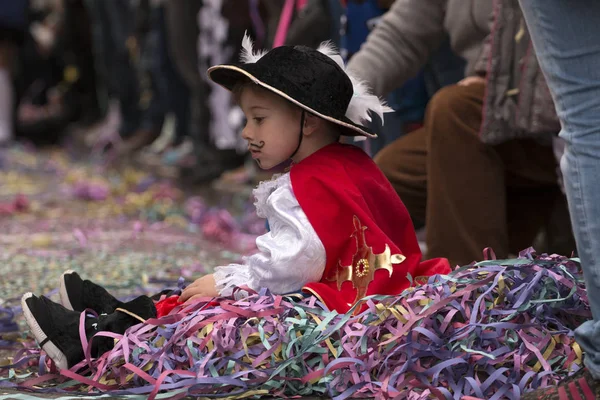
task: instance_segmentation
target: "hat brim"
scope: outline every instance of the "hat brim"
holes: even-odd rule
[[[249,79],[256,84],[284,98],[294,104],[319,117],[336,124],[343,128],[342,134],[346,136],[363,136],[371,138],[377,138],[376,134],[371,132],[368,128],[355,123],[349,119],[345,117],[338,119],[322,114],[296,100],[280,90],[264,82],[259,78],[260,74],[260,67],[255,64],[245,64],[240,66],[232,65],[220,65],[214,66],[208,69],[207,73],[210,79],[217,84],[230,91],[234,88],[236,84],[245,79]]]

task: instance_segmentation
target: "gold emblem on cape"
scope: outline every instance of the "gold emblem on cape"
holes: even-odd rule
[[[336,274],[328,279],[337,282],[338,290],[341,290],[342,284],[346,281],[351,281],[353,286],[357,292],[356,297],[352,304],[365,297],[370,283],[373,282],[375,271],[382,269],[388,270],[390,278],[393,271],[393,264],[398,264],[404,261],[406,257],[404,255],[396,254],[392,255],[389,247],[386,243],[384,252],[380,254],[374,254],[372,248],[367,245],[365,235],[365,231],[367,227],[362,225],[358,217],[354,216],[353,221],[355,230],[350,237],[354,237],[356,242],[357,250],[352,259],[352,265],[342,266],[340,260],[336,269]]]

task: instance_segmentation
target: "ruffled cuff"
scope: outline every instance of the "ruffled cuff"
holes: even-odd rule
[[[220,295],[224,297],[231,297],[235,288],[245,286],[250,287],[251,276],[248,266],[239,264],[231,264],[227,266],[216,267],[213,274],[216,284],[216,288]],[[242,298],[248,296],[248,292],[243,290],[239,291],[236,291],[236,299]]]

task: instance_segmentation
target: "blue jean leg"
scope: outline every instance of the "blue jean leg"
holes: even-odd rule
[[[562,126],[560,136],[566,140],[566,148],[561,163],[574,231],[594,320],[584,324],[576,330],[576,338],[586,354],[585,363],[593,376],[600,379],[600,39],[600,2],[596,0],[520,0],[521,5],[541,67],[548,82]]]

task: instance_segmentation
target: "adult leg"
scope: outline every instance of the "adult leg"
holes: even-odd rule
[[[164,15],[162,7],[150,7],[149,14],[149,30],[140,40],[141,54],[139,68],[147,79],[141,98],[149,99],[142,111],[138,128],[119,148],[119,152],[123,155],[127,155],[153,143],[160,135],[169,105],[168,93],[169,87],[167,79],[161,67],[166,57],[166,47],[163,36],[164,27]]]
[[[506,187],[503,161],[493,147],[483,144],[480,140],[478,134],[482,120],[483,97],[485,89],[484,85],[474,84],[467,86],[452,85],[442,89],[432,98],[426,114],[425,127],[428,133],[427,145],[428,153],[427,165],[428,183],[427,216],[426,220],[428,257],[448,257],[453,264],[467,264],[475,260],[480,259],[484,248],[491,247],[501,256],[508,254],[509,244],[507,229]]]
[[[189,130],[191,122],[191,104],[190,89],[180,72],[176,67],[172,52],[169,51],[169,39],[167,25],[164,15],[164,11],[161,9],[162,15],[161,28],[159,42],[161,61],[158,72],[162,75],[167,87],[166,97],[170,106],[170,110],[174,113],[176,120],[176,136],[174,141],[174,145],[180,145],[189,135]]]
[[[513,141],[494,147],[481,143],[479,136],[484,85],[459,86],[455,85],[443,89],[434,96],[428,106],[423,128],[397,140],[379,153],[375,159],[405,203],[415,222],[426,221],[427,235],[427,257],[448,257],[453,264],[466,264],[481,258],[482,249],[492,247],[500,258],[531,244],[546,214],[544,209],[549,213],[554,200],[552,194],[548,195],[547,190],[556,190],[552,150],[531,141]]]
[[[123,137],[129,137],[138,127],[141,115],[139,104],[139,83],[136,68],[130,56],[130,51],[127,45],[128,39],[133,35],[133,12],[128,2],[124,1],[103,2],[108,20],[108,34],[110,38],[110,45],[107,49],[109,72],[114,90],[119,100],[122,117],[122,125],[120,131]]]
[[[556,178],[556,165],[552,149],[533,140],[511,140],[496,146],[490,146],[481,142],[479,136],[484,85],[474,84],[467,86],[448,86],[434,96],[426,122],[429,132],[427,168],[428,172],[427,235],[428,257],[446,256],[454,263],[465,264],[481,258],[483,249],[489,247],[493,249],[498,257],[505,258],[532,244],[535,237],[546,218],[550,215],[559,191]]]
[[[13,122],[14,100],[14,92],[12,78],[11,80],[10,67],[14,60],[15,49],[13,44],[7,41],[4,42],[0,40],[0,145],[9,141],[13,138],[14,133]]]
[[[237,133],[230,123],[231,94],[214,84],[210,85],[205,77],[205,71],[211,65],[231,62],[238,52],[236,48],[242,40],[244,28],[240,29],[237,17],[243,16],[246,20],[248,14],[240,11],[239,6],[247,7],[247,2],[223,2],[214,0],[208,1],[190,2],[186,0],[184,5],[177,2],[167,2],[167,21],[181,24],[176,17],[182,10],[190,16],[197,6],[200,11],[196,13],[197,19],[189,22],[187,29],[191,32],[192,28],[196,33],[192,40],[197,52],[183,54],[179,49],[183,48],[181,43],[178,48],[172,47],[174,63],[189,86],[192,108],[190,136],[194,145],[195,165],[181,167],[180,176],[185,182],[205,183],[218,178],[224,171],[240,166],[243,162],[243,156],[238,155],[237,151],[229,146],[231,142],[238,143]],[[170,41],[176,40],[184,26],[176,26],[177,29],[169,29]],[[195,68],[197,84],[191,81],[192,64]],[[232,47],[228,40],[235,36],[239,38]],[[229,10],[233,18],[227,19],[226,14]]]
[[[380,152],[374,159],[391,182],[412,216],[416,224],[426,222],[427,257],[448,257],[453,264],[465,264],[481,257],[483,248],[491,247],[501,252],[508,250],[504,173],[501,161],[492,148],[481,143],[477,136],[481,120],[482,101],[484,92],[483,86],[451,86],[439,91],[432,99],[427,108],[423,128],[398,139]]]
[[[600,3],[594,0],[563,1],[559,0],[521,0],[520,2],[534,45],[539,62],[548,82],[562,126],[561,137],[567,142],[561,164],[573,227],[586,284],[593,320],[587,322],[577,329],[576,338],[586,354],[585,363],[592,376],[600,380],[600,84],[600,43],[598,39],[600,32]],[[600,384],[596,382],[596,392],[600,393]],[[579,386],[584,384],[579,378]],[[566,390],[564,386],[556,390]]]
[[[197,147],[210,145],[209,130],[210,113],[207,108],[205,102],[207,95],[207,86],[200,75],[206,72],[200,70],[198,59],[199,49],[198,36],[199,32],[198,21],[198,14],[203,4],[203,0],[175,0],[167,2],[164,6],[165,10],[166,45],[168,50],[168,58],[173,72],[172,76],[180,80],[178,87],[186,86],[180,89],[186,91],[186,99],[189,116],[186,111],[182,116],[188,121],[178,121],[178,124],[186,124],[184,131],[188,131],[192,136]]]

